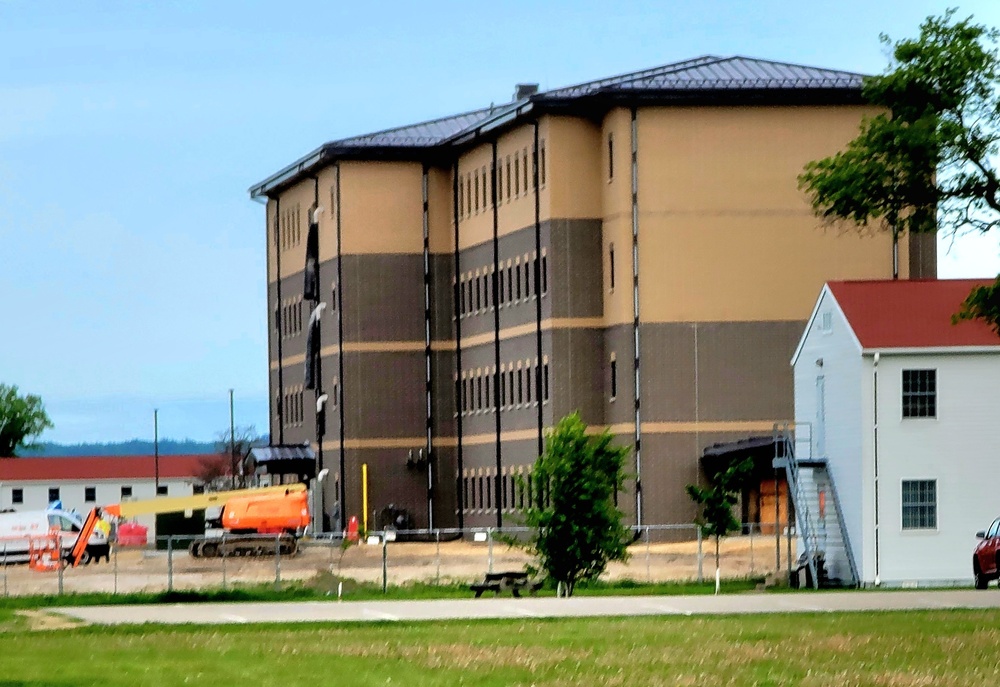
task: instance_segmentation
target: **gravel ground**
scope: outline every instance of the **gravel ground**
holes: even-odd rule
[[[64,592],[114,592],[161,591],[167,589],[168,577],[172,575],[174,589],[205,589],[237,584],[274,582],[279,575],[281,581],[308,580],[323,572],[361,581],[381,581],[382,572],[382,546],[356,545],[344,551],[335,546],[305,544],[294,557],[195,559],[182,550],[169,557],[165,551],[120,549],[110,563],[103,562],[64,570],[63,587]],[[492,567],[494,571],[523,569],[530,560],[522,551],[494,542],[491,555],[489,544],[457,541],[436,543],[391,542],[385,550],[389,582],[395,585],[414,581],[469,582],[479,578]],[[646,582],[696,580],[699,560],[697,542],[639,544],[630,547],[631,558],[626,564],[612,563],[604,578],[611,580],[630,579]],[[721,567],[724,578],[772,572],[775,566],[775,540],[769,536],[725,538],[721,548]],[[25,565],[10,565],[2,570],[3,591],[6,595],[55,594],[59,590],[58,572],[34,572]],[[713,548],[705,542],[702,569],[705,579],[714,575]]]

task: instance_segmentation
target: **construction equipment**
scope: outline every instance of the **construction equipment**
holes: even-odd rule
[[[75,567],[86,548],[85,544],[102,513],[120,519],[143,515],[221,508],[220,517],[206,521],[206,535],[193,540],[188,549],[193,557],[279,555],[293,555],[297,549],[297,542],[310,522],[305,484],[299,483],[255,489],[247,489],[207,493],[181,497],[162,497],[144,500],[127,501],[94,509],[85,521],[78,539],[70,555],[70,560]]]

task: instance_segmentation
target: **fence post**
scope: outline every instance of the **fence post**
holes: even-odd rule
[[[8,582],[7,565],[7,545],[8,544],[4,543],[3,548],[3,569],[4,591],[4,595],[5,597],[9,596]]]
[[[650,554],[650,534],[649,527],[648,524],[645,528],[645,551],[646,563],[647,583],[651,583]]]
[[[62,597],[64,590],[64,569],[67,561],[62,558],[61,551],[61,542],[60,545],[60,556],[58,568],[58,595]]]
[[[172,567],[173,559],[173,535],[169,535],[167,545],[167,557],[168,579],[168,592],[173,592],[173,565]]]
[[[113,594],[117,595],[118,589],[118,546],[116,541],[112,546],[114,572]]]
[[[387,544],[388,542],[383,531],[382,540],[382,590],[383,594],[387,593]]]
[[[699,584],[703,583],[703,539],[701,527],[696,527],[697,537],[697,581]]]
[[[221,539],[221,546],[220,551],[222,558],[222,586],[223,590],[227,590],[227,576],[226,557],[225,536],[225,532]]]
[[[440,552],[440,529],[435,530],[436,542],[436,566],[435,585],[440,585],[440,569],[441,565]]]
[[[492,538],[493,528],[491,527],[487,528],[488,546],[488,573],[493,574],[493,536]]]
[[[281,579],[281,569],[280,565],[281,561],[281,549],[280,547],[281,535],[277,533],[275,541],[275,588],[276,590],[280,589]]]
[[[754,550],[754,524],[750,523],[749,527],[750,545],[750,571],[752,575],[755,569]]]

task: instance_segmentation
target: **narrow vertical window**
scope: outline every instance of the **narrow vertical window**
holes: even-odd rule
[[[477,173],[474,180],[474,212],[478,214],[479,210],[479,194],[480,190],[479,183],[479,176]]]
[[[615,252],[614,243],[609,243],[609,278],[610,288],[613,292],[615,288],[615,275],[616,277],[615,268]]]
[[[514,300],[513,293],[513,270],[512,266],[508,263],[507,270],[507,300],[512,302]]]
[[[503,305],[505,302],[505,270],[501,268],[498,274],[498,285],[499,289],[498,300],[500,305]]]
[[[332,387],[332,408],[337,410],[339,403],[339,396],[340,392],[339,383],[339,377],[334,377]]]
[[[514,189],[515,197],[519,196],[520,192],[520,166],[519,157],[515,154],[514,161]]]
[[[466,175],[466,214],[471,217],[472,211],[472,182],[471,175]]]
[[[532,400],[532,393],[533,379],[534,375],[532,374],[533,368],[529,365],[525,370],[526,375],[525,392],[526,390],[525,400],[527,404],[531,404]]]
[[[475,276],[475,310],[478,312],[481,308],[481,286],[479,276]]]
[[[485,495],[485,509],[490,511],[493,507],[493,495],[492,480],[491,476],[487,474],[484,478],[485,486],[486,484]]]
[[[550,399],[549,369],[549,364],[546,360],[543,365],[543,401],[549,401]]]
[[[518,368],[517,373],[517,405],[521,405],[523,402],[523,370],[520,368]]]
[[[610,361],[610,397],[613,401],[617,396],[617,361],[613,354]]]
[[[514,371],[512,368],[508,373],[508,380],[509,384],[510,396],[509,406],[513,406],[515,401],[515,392],[514,375]]]
[[[497,168],[495,169],[496,191],[496,197],[498,203],[503,199],[503,175],[502,164],[498,159]]]
[[[506,197],[509,202],[511,195],[511,159],[509,155],[506,158]]]
[[[540,183],[543,188],[546,183],[546,156],[545,139],[541,139],[540,143],[539,158],[539,167]]]
[[[607,140],[608,168],[608,179],[611,180],[614,176],[614,143],[613,134],[609,132]]]
[[[465,213],[465,202],[464,185],[460,178],[457,185],[458,191],[458,196],[459,216],[463,216]]]
[[[483,202],[483,206],[484,210],[489,206],[488,197],[489,199],[488,186],[488,176],[487,167],[484,166],[482,169],[482,180]]]
[[[491,394],[491,379],[492,375],[488,372],[484,375],[485,401],[485,406],[487,410],[493,410],[493,398]]]
[[[337,285],[333,283],[331,293],[331,310],[337,310]]]
[[[524,181],[524,187],[526,194],[530,188],[529,179],[529,172],[528,153],[528,149],[524,148],[522,152],[523,167]]]
[[[516,287],[516,300],[520,300],[522,296],[522,276],[521,267],[520,263],[515,265]]]
[[[498,410],[506,406],[506,372],[502,366],[498,377],[499,389],[499,394],[500,400]]]
[[[542,281],[541,292],[543,295],[547,293],[548,288],[547,277],[547,256],[543,254],[541,258],[541,275]]]

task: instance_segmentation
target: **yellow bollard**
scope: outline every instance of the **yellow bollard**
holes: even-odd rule
[[[367,465],[365,462],[362,466],[362,507],[363,513],[362,517],[363,529],[363,536],[367,538],[368,528],[367,524],[368,504],[368,470]]]

